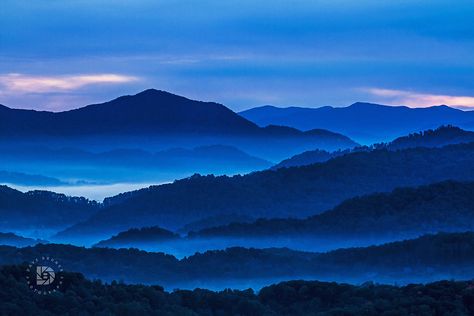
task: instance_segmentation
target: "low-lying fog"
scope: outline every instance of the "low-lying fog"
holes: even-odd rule
[[[347,239],[343,240],[323,239],[319,239],[303,237],[274,237],[270,238],[204,238],[188,239],[184,238],[177,241],[169,241],[165,242],[121,244],[107,247],[112,248],[135,248],[149,252],[161,252],[172,255],[179,259],[193,255],[197,252],[201,253],[212,250],[221,250],[233,247],[256,248],[287,248],[298,251],[311,252],[325,252],[341,248],[358,247],[363,247],[371,245],[378,245],[393,241],[398,239],[365,239],[355,240]],[[78,246],[93,247],[98,241],[97,239],[93,241],[89,238],[85,238],[80,240],[64,240],[60,239],[56,240],[53,238],[50,242],[72,244]]]
[[[168,182],[163,182],[159,183],[124,183],[102,184],[65,185],[55,186],[30,186],[11,184],[5,184],[12,188],[25,192],[33,190],[45,190],[72,196],[80,196],[101,202],[104,198],[113,196],[124,192],[131,191],[147,187],[151,185],[157,185],[166,183]]]

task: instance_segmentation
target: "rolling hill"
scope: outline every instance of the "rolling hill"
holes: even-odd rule
[[[394,140],[387,143],[380,143],[369,146],[362,146],[351,149],[341,150],[330,152],[322,150],[312,150],[301,153],[288,158],[273,166],[272,169],[277,169],[283,167],[288,167],[308,165],[315,163],[323,162],[335,157],[344,155],[352,152],[363,151],[367,151],[384,148],[390,150],[397,150],[420,147],[440,147],[452,144],[467,143],[474,142],[474,132],[468,131],[449,125],[439,127],[434,130],[428,130],[399,137]]]
[[[37,229],[60,229],[86,219],[99,210],[100,204],[86,199],[82,197],[73,197],[46,191],[31,191],[24,193],[2,185],[0,188],[0,230]]]
[[[167,292],[161,285],[133,285],[115,282],[109,284],[87,279],[80,273],[63,272],[64,281],[62,287],[68,295],[55,295],[53,305],[50,295],[31,295],[31,291],[25,287],[24,274],[26,265],[0,266],[0,295],[6,302],[0,306],[0,313],[6,315],[53,315],[78,314],[95,315],[99,314],[116,315],[121,313],[147,315],[192,315],[198,316],[221,315],[276,315],[281,316],[342,315],[429,315],[435,313],[442,315],[470,315],[474,313],[473,295],[472,290],[473,285],[471,281],[442,281],[425,284],[412,284],[404,286],[398,286],[367,283],[359,285],[351,285],[343,283],[295,280],[265,286],[257,293],[250,289],[241,290],[227,289],[220,291],[198,288],[190,290],[176,289]]]
[[[65,245],[51,244],[20,248],[0,245],[0,265],[19,264],[45,254],[60,260],[62,265],[70,270],[78,271],[90,278],[99,278],[104,281],[120,280],[129,283],[161,284],[168,288],[193,288],[205,284],[209,287],[225,288],[232,284],[236,287],[257,287],[262,284],[297,278],[327,280],[354,283],[360,283],[368,281],[403,284],[409,282],[426,282],[443,279],[472,279],[474,275],[474,233],[459,233],[428,235],[419,238],[363,248],[350,248],[321,253],[300,252],[282,248],[250,249],[237,247],[200,253],[179,260],[172,256],[161,253],[145,252],[134,249],[86,248]]]
[[[134,247],[138,244],[144,244],[148,243],[159,244],[159,242],[176,240],[180,238],[180,236],[172,232],[162,228],[156,226],[152,227],[145,227],[138,229],[131,229],[120,233],[106,240],[101,241],[94,246],[101,247]]]
[[[351,150],[343,150],[331,152],[326,151],[317,149],[317,150],[306,151],[283,160],[280,162],[274,165],[271,169],[275,170],[280,168],[284,168],[304,166],[319,163],[325,162],[333,158],[341,156],[352,152],[359,151],[367,151],[372,150],[368,147],[358,147]]]
[[[39,243],[46,243],[46,241],[31,238],[27,238],[17,235],[13,233],[8,233],[0,232],[0,245],[3,245],[19,247],[33,246]]]
[[[3,184],[31,185],[65,185],[66,183],[58,179],[46,176],[39,175],[35,174],[27,174],[19,172],[4,171],[0,170],[0,183]]]
[[[211,216],[223,214],[240,214],[258,217],[304,217],[316,214],[332,208],[346,199],[375,192],[388,192],[397,187],[422,185],[451,179],[463,181],[474,180],[474,143],[445,146],[441,148],[416,148],[397,151],[391,151],[384,149],[367,152],[357,152],[335,158],[323,163],[306,166],[256,172],[242,176],[203,176],[197,175],[171,183],[122,194],[105,201],[106,207],[84,222],[73,226],[58,235],[63,237],[82,236],[96,234],[102,239],[118,232],[132,228],[155,225],[168,229],[175,229],[187,223]]]
[[[427,130],[422,132],[416,133],[401,137],[399,137],[385,145],[389,150],[397,150],[418,147],[440,147],[453,144],[474,142],[474,132],[464,130],[458,127],[447,125],[449,126],[442,126],[433,130]]]
[[[354,241],[368,239],[374,240],[381,239],[400,239],[444,231],[474,231],[474,182],[459,182],[448,181],[415,188],[400,188],[388,193],[378,193],[346,200],[331,210],[305,219],[261,219],[252,223],[234,223],[224,226],[209,228],[189,235],[193,238],[229,238],[233,237],[248,238],[279,238],[300,237],[330,240],[335,239],[342,240],[346,239]]]
[[[35,173],[47,174],[63,181],[56,180],[45,177],[23,175],[18,173],[10,173],[0,172],[0,183],[13,183],[31,185],[48,185],[74,184],[78,182],[89,183],[115,183],[120,182],[131,183],[136,182],[157,183],[168,182],[178,178],[182,178],[197,173],[228,174],[245,173],[265,169],[271,166],[271,162],[250,155],[234,147],[221,145],[203,146],[190,149],[184,148],[172,148],[155,152],[134,148],[119,148],[107,151],[90,151],[74,148],[51,148],[44,146],[0,147],[0,164],[12,170],[16,170],[25,173]]]

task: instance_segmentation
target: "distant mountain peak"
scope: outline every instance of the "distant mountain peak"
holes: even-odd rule
[[[159,90],[151,88],[145,90],[133,95],[125,95],[104,103],[95,104],[87,106],[84,108],[95,107],[102,107],[105,105],[113,104],[115,106],[119,105],[124,106],[134,106],[134,108],[138,108],[163,107],[169,106],[177,102],[181,102],[200,103],[202,102],[189,99],[185,97],[168,92],[163,90]],[[75,110],[81,110],[81,108]]]
[[[396,109],[419,110],[424,110],[435,109],[453,111],[462,111],[444,104],[440,105],[436,105],[425,107],[411,107],[403,105],[386,105],[374,103],[366,102],[357,102],[352,104],[347,108],[366,109],[370,109],[374,110],[379,109]]]
[[[367,102],[363,102],[359,101],[357,102],[356,102],[350,105],[349,107],[361,107],[374,106],[378,107],[383,105]]]
[[[140,92],[134,95],[130,95],[129,97],[140,97],[161,98],[178,99],[190,101],[200,102],[201,101],[197,101],[166,91],[152,88],[151,88]]]
[[[404,108],[409,109],[409,107],[401,105],[384,105],[375,103],[365,102],[356,102],[347,107],[349,108],[362,109],[368,109],[372,110],[381,109],[391,109],[389,108],[397,109]]]
[[[426,108],[429,109],[436,109],[445,111],[458,112],[464,112],[461,110],[444,104],[440,105],[436,105],[429,107]]]
[[[163,94],[161,93],[168,94],[173,94],[171,93],[163,90],[152,88],[148,88],[150,89],[146,89],[136,94],[136,95],[143,94]]]
[[[111,137],[132,143],[133,147],[142,145],[141,139],[147,144],[162,147],[174,146],[178,143],[185,147],[219,143],[235,146],[271,160],[280,160],[287,156],[289,151],[293,154],[302,150],[320,147],[331,150],[356,146],[358,144],[347,138],[334,133],[306,133],[290,127],[278,127],[262,128],[219,103],[198,101],[157,89],[148,89],[133,95],[123,96],[107,102],[94,104],[64,112],[43,112],[7,109],[0,111],[0,137],[13,137],[38,140],[46,139],[53,142],[57,141],[70,143],[95,136],[94,144],[102,142],[109,143]]]
[[[260,126],[275,125],[282,125],[292,127],[305,131],[317,128],[324,129],[343,134],[360,143],[368,145],[388,141],[400,136],[422,130],[433,129],[443,125],[455,125],[467,130],[474,130],[474,111],[465,111],[445,105],[440,105],[423,108],[411,108],[403,105],[397,106],[384,105],[367,102],[357,102],[351,105],[344,107],[299,108],[298,107],[284,108],[259,107],[240,112],[239,114]]]
[[[245,135],[259,132],[259,128],[253,123],[238,115],[223,105],[212,102],[205,102],[193,100],[161,90],[148,89],[133,95],[126,95],[107,102],[94,104],[68,111],[54,113],[50,112],[20,111],[6,108],[0,119],[0,134],[8,135],[62,135],[89,135],[93,134],[108,135],[124,134],[129,135],[145,135],[158,134],[165,135],[204,134],[217,135],[226,134]]]

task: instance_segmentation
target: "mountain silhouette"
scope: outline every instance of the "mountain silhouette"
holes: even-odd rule
[[[110,149],[128,147],[159,150],[175,147],[193,147],[218,144],[235,146],[254,155],[267,159],[283,159],[289,152],[294,153],[305,150],[319,148],[329,149],[348,148],[358,144],[341,134],[319,129],[306,132],[283,126],[260,127],[239,115],[223,105],[218,103],[196,101],[164,91],[149,89],[135,95],[123,96],[105,103],[95,104],[64,112],[52,112],[16,109],[12,109],[4,106],[0,106],[0,141],[14,143],[17,139],[29,142],[59,142],[62,146],[74,147],[93,144],[99,149]]]
[[[90,105],[77,109],[61,112],[53,112],[17,109],[12,109],[5,106],[0,106],[0,135],[5,136],[73,136],[119,134],[128,135],[132,134],[163,135],[170,134],[175,135],[198,134],[208,135],[261,136],[299,136],[330,135],[330,132],[324,131],[303,133],[295,128],[280,126],[273,126],[266,128],[262,128],[235,113],[223,105],[217,103],[196,101],[160,90],[149,89],[132,96],[123,96],[108,102]]]
[[[347,200],[330,210],[320,214],[303,219],[261,219],[251,223],[233,223],[223,226],[208,228],[189,235],[195,238],[238,237],[250,238],[255,237],[287,238],[291,236],[303,236],[307,238],[320,238],[328,241],[335,238],[356,241],[360,239],[371,239],[375,240],[392,239],[400,239],[417,236],[429,233],[462,231],[472,231],[474,227],[474,182],[464,182],[447,181],[414,188],[398,188],[389,193],[377,193]]]
[[[474,129],[474,111],[464,111],[443,105],[424,108],[411,108],[404,106],[390,106],[359,102],[346,107],[328,107],[312,108],[296,107],[280,108],[272,106],[264,106],[254,108],[238,113],[244,117],[261,126],[266,126],[272,124],[290,126],[302,130],[309,130],[315,128],[327,129],[344,134],[362,143],[369,144],[388,141],[402,135],[436,128],[442,125],[453,125],[468,129]]]
[[[132,96],[123,96],[108,102],[86,106],[81,108],[57,113],[26,110],[10,109],[3,106],[0,110],[0,131],[2,135],[39,135],[77,135],[117,133],[121,134],[136,133],[191,133],[250,134],[260,131],[256,125],[237,115],[223,105],[212,102],[202,102],[192,100],[160,90],[150,89]]]
[[[114,233],[132,228],[155,225],[168,229],[176,229],[187,223],[208,217],[224,214],[239,214],[257,217],[304,217],[323,212],[352,197],[377,192],[388,192],[397,187],[421,185],[447,180],[474,181],[474,143],[465,144],[451,145],[440,148],[417,148],[394,151],[384,149],[365,152],[357,152],[334,158],[326,162],[300,167],[284,168],[251,173],[243,176],[203,176],[197,175],[170,183],[121,194],[105,200],[105,207],[86,221],[75,225],[60,233],[58,237],[81,236],[97,234],[107,237]]]
[[[19,247],[33,246],[39,243],[48,243],[46,242],[47,241],[30,238],[23,237],[13,233],[6,233],[0,232],[0,245],[5,245]]]
[[[330,152],[323,150],[316,150],[306,151],[288,158],[273,166],[272,169],[276,169],[286,167],[302,166],[317,163],[324,162],[332,158],[344,155],[352,152],[367,151],[384,148],[390,150],[397,150],[420,147],[439,147],[454,144],[474,142],[474,132],[464,130],[460,128],[452,126],[442,126],[434,130],[428,130],[399,137],[392,141],[387,143],[380,143],[369,146],[362,146],[351,149],[341,150]]]
[[[0,171],[0,183],[27,185],[62,185],[82,183],[146,182],[153,183],[168,182],[178,178],[182,178],[197,173],[228,174],[247,173],[252,171],[265,169],[271,166],[271,162],[250,155],[232,146],[219,145],[203,146],[192,148],[173,148],[153,152],[141,149],[125,148],[118,148],[106,151],[93,151],[74,148],[51,148],[44,146],[8,146],[0,147],[0,165],[7,165],[10,169],[17,170],[22,172],[10,172]],[[50,176],[48,177],[30,174],[34,172]]]
[[[295,251],[285,248],[272,248],[262,249],[234,247],[223,250],[214,250],[196,254],[180,259],[161,252],[148,252],[135,249],[88,248],[57,244],[39,244],[33,247],[18,248],[9,246],[0,246],[0,265],[19,264],[45,254],[57,258],[61,258],[61,264],[74,271],[79,271],[89,277],[108,282],[119,279],[127,283],[158,284],[174,289],[178,287],[195,288],[219,280],[224,282],[220,287],[226,288],[240,280],[244,280],[246,288],[251,284],[262,280],[267,283],[272,277],[277,280],[303,278],[360,283],[368,281],[391,283],[409,283],[443,279],[472,279],[474,275],[474,232],[463,233],[442,233],[375,246],[342,249],[321,253]],[[280,292],[295,296],[297,292]]]
[[[157,226],[151,227],[145,227],[138,229],[131,229],[120,233],[106,240],[101,241],[94,246],[101,247],[126,247],[131,245],[151,243],[152,244],[157,244],[163,241],[167,241],[174,240],[178,239],[180,236],[168,230],[161,228]]]
[[[73,197],[47,191],[42,191],[36,190],[23,193],[19,191],[0,184],[0,229],[4,230],[21,229],[49,229],[53,228],[57,229],[71,225],[87,218],[99,210],[100,205],[94,201],[90,201],[82,197]]]
[[[19,172],[15,172],[7,171],[0,170],[0,183],[4,183],[22,185],[50,185],[52,186],[64,185],[68,184],[58,179],[41,175],[37,175],[27,174]]]
[[[474,132],[464,130],[458,127],[452,126],[442,126],[434,130],[428,130],[397,138],[385,146],[391,150],[396,150],[417,147],[440,147],[451,144],[465,143],[474,142]]]

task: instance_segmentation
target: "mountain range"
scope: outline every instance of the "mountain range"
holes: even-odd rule
[[[104,240],[96,244],[95,246],[100,247],[116,247],[120,248],[125,247],[133,247],[133,245],[151,243],[157,244],[164,241],[171,241],[179,239],[181,237],[179,235],[168,230],[155,226],[153,227],[145,227],[138,229],[131,229],[120,233],[106,240]]]
[[[52,148],[38,145],[34,146],[10,146],[0,147],[0,163],[5,168],[22,172],[0,172],[0,183],[6,183],[26,185],[59,185],[97,183],[115,183],[119,182],[130,183],[136,182],[155,183],[169,182],[177,178],[182,178],[197,173],[228,174],[245,173],[265,169],[271,166],[271,162],[250,155],[232,146],[219,145],[203,146],[190,149],[184,148],[173,148],[155,152],[134,148],[119,148],[107,151],[94,152],[76,148]],[[27,173],[42,173],[50,176],[32,176]],[[62,179],[57,180],[51,177]]]
[[[271,124],[288,126],[304,130],[309,130],[317,127],[341,133],[350,137],[361,143],[368,145],[381,142],[386,142],[401,135],[417,132],[423,130],[434,129],[442,125],[453,125],[470,130],[474,130],[474,111],[464,111],[443,105],[424,108],[411,108],[404,106],[390,106],[359,102],[346,107],[332,107],[328,106],[317,108],[292,107],[282,108],[271,106],[256,107],[239,113],[240,115],[261,126],[266,126]]]
[[[24,185],[28,186],[29,185],[65,185],[66,183],[56,178],[39,175],[27,174],[19,172],[15,172],[5,171],[0,170],[0,183]]]
[[[61,258],[61,264],[70,270],[80,271],[89,278],[99,278],[104,281],[121,280],[130,283],[158,283],[169,288],[194,288],[206,283],[208,287],[227,288],[231,283],[233,287],[247,288],[249,284],[266,283],[298,278],[326,280],[360,283],[368,280],[387,283],[427,282],[441,278],[458,279],[472,279],[474,275],[474,232],[442,234],[426,235],[419,238],[363,248],[348,248],[322,253],[301,252],[283,248],[254,249],[237,247],[200,253],[179,260],[173,256],[162,253],[147,252],[133,249],[87,248],[66,245],[50,244],[19,248],[7,246],[0,246],[0,265],[18,264],[46,254],[54,258]]]
[[[287,281],[265,286],[257,292],[249,288],[241,290],[229,289],[214,291],[202,288],[165,290],[161,285],[126,284],[121,282],[103,283],[97,280],[86,279],[82,273],[68,271],[61,274],[63,281],[62,287],[68,295],[54,295],[54,305],[49,295],[36,295],[32,297],[30,289],[25,287],[24,272],[27,266],[23,265],[0,266],[0,295],[7,303],[0,305],[0,315],[63,315],[68,314],[103,315],[114,315],[123,314],[124,310],[133,315],[189,315],[198,316],[221,315],[272,315],[279,316],[350,315],[433,315],[435,310],[437,315],[474,315],[474,297],[472,293],[473,281],[438,281],[426,284],[409,284],[404,286],[379,284],[368,282],[358,285],[343,283],[302,280]]]
[[[376,193],[347,200],[330,210],[304,219],[290,218],[273,218],[239,222],[237,218],[232,222],[189,232],[186,236],[182,237],[158,227],[132,229],[100,242],[96,246],[117,248],[133,247],[149,251],[161,251],[177,254],[183,254],[235,246],[254,247],[284,247],[307,251],[320,251],[344,247],[363,246],[414,237],[429,233],[474,231],[474,182],[461,182],[448,181],[415,188],[398,188],[389,193]]]
[[[406,136],[399,137],[392,141],[386,144],[377,144],[377,148],[383,146],[390,150],[396,150],[419,147],[441,147],[447,145],[453,144],[474,142],[474,132],[464,130],[458,127],[449,125],[443,126],[433,130],[428,130],[410,134]]]
[[[83,236],[92,234],[104,237],[131,228],[155,225],[168,229],[176,229],[187,223],[211,216],[223,214],[241,214],[256,217],[307,217],[330,209],[346,199],[375,192],[388,192],[397,187],[422,185],[451,179],[465,181],[474,180],[474,143],[451,145],[440,148],[416,148],[394,151],[383,149],[366,152],[357,152],[334,158],[326,162],[300,167],[284,168],[251,173],[243,176],[203,176],[197,175],[171,183],[125,193],[105,200],[104,208],[82,223],[77,224],[58,235],[62,237]]]
[[[389,193],[377,193],[365,196],[348,199],[329,211],[303,219],[260,219],[252,223],[234,223],[224,226],[208,228],[189,235],[193,238],[284,238],[294,237],[323,239],[328,242],[335,239],[356,241],[361,239],[372,240],[402,239],[430,233],[456,231],[474,231],[474,182],[458,182],[448,181],[415,188],[398,188]]]
[[[39,136],[55,136],[114,135],[124,135],[137,134],[146,135],[169,134],[227,134],[231,135],[254,134],[263,131],[259,127],[236,114],[224,106],[213,102],[199,102],[159,90],[149,89],[132,96],[123,96],[105,103],[95,104],[64,112],[53,112],[13,109],[4,106],[0,107],[0,135],[13,137],[18,136],[34,137]]]
[[[52,192],[35,190],[24,193],[0,184],[0,230],[13,230],[32,229],[36,230],[47,229],[60,229],[86,219],[99,210],[100,204],[86,199],[82,197],[73,197]]]
[[[12,146],[19,143],[34,144],[42,143],[58,147],[78,147],[83,149],[108,150],[119,148],[139,148],[156,151],[176,147],[193,147],[218,144],[234,146],[266,159],[284,158],[284,150],[295,153],[299,151],[318,148],[333,149],[353,147],[357,144],[343,135],[320,129],[313,129],[303,132],[293,128],[281,126],[270,126],[263,128],[242,117],[223,105],[217,103],[195,101],[163,91],[149,89],[132,96],[123,96],[105,103],[90,105],[70,111],[54,112],[14,109],[0,105],[0,138],[2,142]]]
[[[31,238],[27,238],[17,235],[13,233],[6,233],[0,232],[0,245],[5,245],[19,247],[33,246],[39,243],[46,243],[46,241]]]
[[[379,143],[368,146],[362,146],[351,149],[341,150],[330,152],[318,149],[304,152],[288,158],[273,166],[272,169],[277,169],[283,167],[288,167],[308,165],[315,163],[323,162],[335,157],[341,156],[353,152],[364,151],[368,151],[376,149],[399,150],[403,149],[421,147],[440,147],[452,144],[467,143],[474,142],[474,132],[464,130],[458,127],[448,125],[439,127],[434,130],[428,130],[399,137],[392,141],[385,143]]]

